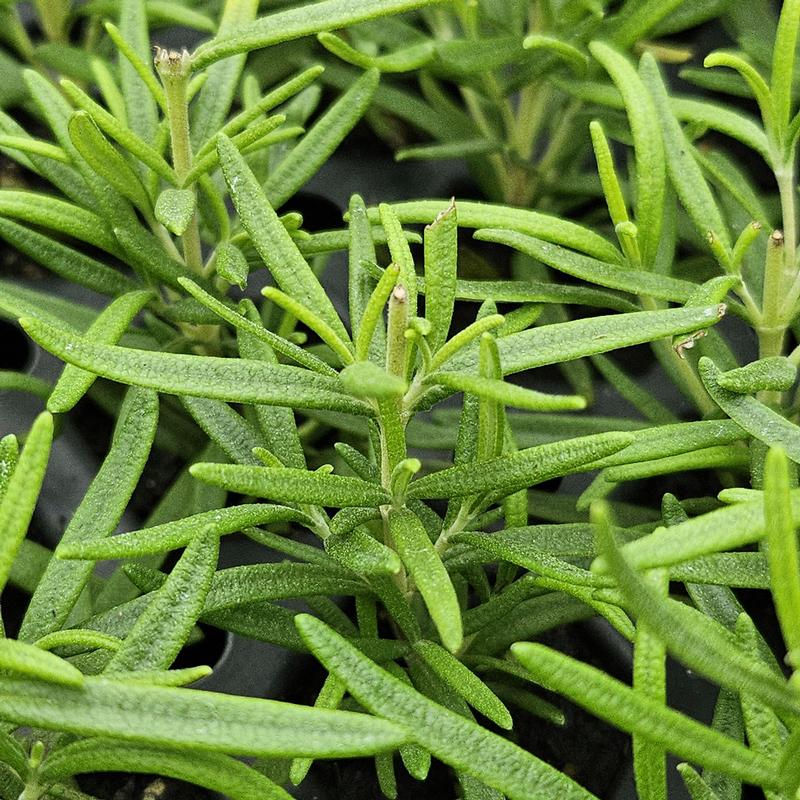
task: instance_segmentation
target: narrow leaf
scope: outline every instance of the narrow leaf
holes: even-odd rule
[[[203,512],[169,522],[103,539],[69,542],[58,545],[58,558],[92,560],[135,558],[145,555],[162,553],[187,546],[203,529],[218,536],[240,531],[246,528],[277,522],[297,521],[305,518],[302,512],[290,508],[264,504],[245,504],[227,508]]]
[[[424,254],[426,297],[425,316],[432,326],[428,341],[432,351],[436,352],[445,342],[448,337],[456,294],[458,243],[457,238],[458,218],[455,200],[438,214],[432,223],[425,228],[424,237]]]
[[[667,90],[655,59],[651,53],[644,53],[641,63],[642,78],[655,105],[667,158],[667,167],[671,181],[683,205],[701,236],[705,237],[710,230],[718,237],[725,248],[730,248],[731,244],[727,226],[694,156],[694,147],[684,132],[670,107]]]
[[[344,340],[348,340],[348,335],[331,301],[281,222],[243,157],[228,138],[220,136],[217,143],[221,166],[233,200],[243,225],[262,259],[283,291],[302,305],[312,309]]]
[[[629,434],[613,432],[547,444],[518,451],[477,464],[462,464],[433,473],[413,482],[409,490],[410,496],[424,498],[445,498],[471,495],[481,492],[489,492],[494,496],[503,496],[554,477],[581,470],[584,466],[618,451],[632,443],[633,439]]]
[[[266,195],[272,205],[280,207],[313,177],[363,115],[369,106],[379,82],[379,71],[371,69],[351,85],[348,89],[324,114],[270,174],[264,186]]]
[[[510,730],[513,724],[512,717],[505,706],[489,687],[468,668],[450,653],[433,642],[422,640],[414,644],[414,650],[425,662],[449,687],[460,695],[475,709],[504,729]]]
[[[585,398],[575,395],[550,395],[499,380],[457,372],[445,372],[439,371],[427,376],[423,382],[430,384],[439,384],[455,390],[498,401],[504,405],[534,411],[553,411],[582,410],[587,406]]]
[[[636,221],[642,245],[643,260],[646,265],[653,264],[657,254],[663,215],[666,174],[665,159],[656,110],[652,100],[636,71],[623,54],[604,42],[592,42],[589,47],[592,54],[608,72],[622,95],[632,132],[636,157],[637,196]]]
[[[182,753],[105,739],[94,738],[68,744],[49,756],[40,774],[43,782],[63,782],[75,775],[91,772],[151,773],[170,777],[225,794],[234,800],[290,800],[289,794],[259,772],[224,754],[204,754],[201,759],[188,752]]]
[[[5,492],[0,503],[0,588],[4,587],[22,541],[25,537],[31,520],[48,463],[53,434],[53,417],[47,412],[43,412],[34,421],[13,472],[7,482]]]
[[[9,671],[21,675],[50,683],[55,683],[66,686],[80,686],[83,682],[83,675],[79,670],[67,661],[35,646],[11,639],[0,638],[0,669]]]
[[[390,498],[382,487],[357,478],[307,471],[302,469],[257,467],[223,464],[197,463],[190,468],[191,474],[198,479],[243,494],[269,498],[278,501],[341,507],[348,506],[378,506],[388,503]]]
[[[236,402],[325,409],[370,416],[372,412],[366,405],[345,395],[339,381],[293,367],[247,360],[153,352],[91,343],[86,339],[53,327],[39,320],[28,318],[21,322],[33,339],[62,359],[109,379],[155,389],[162,392],[191,395]]]
[[[115,529],[136,486],[145,464],[154,438],[158,420],[158,399],[154,392],[134,388],[128,392],[120,410],[110,450],[64,532],[61,541],[64,545],[78,541],[109,536]],[[64,624],[92,574],[93,566],[90,562],[67,562],[52,557],[36,588],[21,626],[20,639],[35,641]]]
[[[512,646],[512,654],[534,677],[538,683],[565,696],[594,713],[599,713],[614,725],[663,745],[669,751],[718,770],[734,774],[751,783],[776,788],[781,786],[781,778],[769,759],[671,709],[651,698],[642,695],[596,668],[567,657],[543,645],[528,643],[518,643]]]
[[[162,587],[157,591],[144,611],[126,637],[122,646],[113,657],[106,670],[107,673],[145,669],[168,669],[188,638],[203,608],[217,564],[219,537],[203,528],[188,545]]]
[[[781,446],[793,461],[800,463],[800,428],[755,398],[748,395],[738,394],[721,387],[718,381],[720,370],[710,358],[700,358],[698,366],[703,383],[714,402],[733,420],[755,438],[770,446]]]
[[[410,738],[404,727],[361,714],[308,708],[278,701],[233,696],[196,690],[146,686],[103,678],[86,678],[81,688],[61,687],[34,681],[1,677],[0,688],[4,719],[20,724],[89,736],[98,735],[151,745],[270,757],[350,757],[368,755],[398,747]]]
[[[410,510],[391,511],[389,517],[389,531],[396,550],[417,586],[444,645],[451,652],[456,652],[461,646],[463,637],[460,605],[450,578],[424,527],[417,516]]]
[[[302,637],[324,666],[346,684],[352,696],[376,715],[395,721],[411,732],[415,742],[446,763],[505,793],[512,800],[551,800],[555,796],[567,800],[591,800],[593,796],[566,776],[510,742],[493,734],[469,720],[429,699],[367,659],[343,638],[318,620],[307,615],[299,615],[296,621]]]
[[[796,533],[796,524],[792,511],[792,498],[790,492],[790,465],[784,452],[778,448],[771,448],[767,454],[764,467],[764,520],[767,536],[769,564],[774,602],[787,650],[791,652],[800,648],[800,563]]]
[[[116,344],[127,330],[132,321],[139,312],[154,296],[151,290],[127,293],[116,299],[101,312],[86,332],[87,338],[94,342],[105,344]],[[97,376],[93,373],[68,364],[64,368],[47,401],[48,410],[52,413],[63,413],[72,409],[92,386]]]
[[[302,37],[322,31],[335,29],[380,17],[434,4],[438,0],[323,0],[314,4],[313,10],[296,8],[284,10],[268,15],[233,33],[218,37],[200,47],[193,57],[193,68],[199,69],[225,57]]]

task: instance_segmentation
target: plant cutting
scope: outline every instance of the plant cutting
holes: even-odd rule
[[[667,752],[682,758],[679,772],[692,798],[738,798],[745,783],[779,799],[797,795],[798,694],[792,670],[797,661],[800,600],[795,509],[800,442],[793,391],[799,357],[792,345],[800,295],[796,255],[794,69],[800,2],[783,4],[768,77],[739,53],[713,53],[705,64],[735,70],[759,106],[762,122],[721,104],[672,97],[652,51],[635,64],[611,36],[588,37],[579,53],[592,70],[568,90],[597,104],[583,141],[592,148],[610,224],[458,199],[370,205],[354,195],[342,229],[310,233],[298,214],[281,209],[322,164],[375,99],[380,74],[374,63],[304,132],[317,98],[309,89],[320,70],[310,67],[265,93],[243,70],[247,51],[428,4],[328,1],[255,19],[255,3],[228,2],[219,34],[193,53],[160,51],[149,65],[144,4],[130,1],[105,31],[122,58],[121,87],[105,82],[100,103],[76,83],[25,73],[30,100],[54,139],[32,137],[8,114],[3,148],[54,191],[0,190],[0,236],[57,274],[108,298],[100,312],[6,280],[0,286],[0,305],[40,346],[66,363],[53,387],[22,373],[2,373],[5,387],[38,391],[47,404],[25,435],[8,434],[0,444],[0,582],[30,593],[20,625],[0,640],[0,797],[86,799],[79,775],[115,771],[161,774],[237,798],[290,797],[319,759],[372,758],[380,791],[396,798],[401,771],[424,783],[435,759],[445,765],[451,793],[467,798],[592,798],[591,792],[514,739],[521,714],[563,725],[561,695],[633,735],[633,765],[640,798],[667,798]],[[203,634],[199,624],[311,654],[326,672],[309,705],[192,689],[212,668],[173,666],[183,647]],[[59,417],[89,395],[113,413],[114,431],[101,465],[52,552],[30,536]],[[633,686],[535,640],[546,631],[597,617],[633,647]],[[587,415],[588,393],[554,390],[537,369],[583,361],[592,363],[637,415]],[[666,653],[721,687],[710,726],[667,707]],[[139,529],[116,531],[145,468],[161,451],[181,454],[181,472]],[[683,420],[605,354],[643,344],[691,407]],[[709,128],[749,146],[775,176],[779,203],[768,202],[724,158],[699,146]],[[519,252],[516,279],[469,280],[459,273],[459,235]],[[773,598],[783,642],[767,638],[741,604],[738,589],[759,589]],[[240,532],[279,560],[218,569],[219,547]],[[346,314],[319,280],[329,253],[346,252]],[[617,500],[621,485],[653,480],[659,504]],[[708,494],[679,496],[668,489],[674,474],[703,475]],[[729,341],[732,320],[758,343],[744,364]],[[591,473],[580,496],[542,487],[552,479]],[[654,19],[650,3],[624,4],[618,26]],[[578,308],[583,316],[541,324],[544,308]],[[455,304],[472,307],[472,322],[454,325]],[[120,559],[118,571],[96,572],[95,564]],[[615,166],[621,152],[631,155],[625,178]],[[323,36],[324,43],[356,60],[338,41]]]

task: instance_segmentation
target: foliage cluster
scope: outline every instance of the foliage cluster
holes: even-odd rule
[[[45,43],[32,43],[12,2],[3,5],[8,108],[0,113],[0,150],[28,176],[25,188],[0,187],[0,238],[59,277],[104,298],[101,311],[10,280],[0,281],[0,310],[66,365],[54,386],[25,373],[0,372],[0,389],[37,393],[47,405],[26,434],[0,439],[0,588],[12,583],[31,595],[20,629],[0,639],[0,799],[85,798],[74,776],[95,771],[147,772],[177,777],[242,800],[289,798],[317,759],[373,756],[382,793],[397,797],[397,766],[424,782],[434,757],[453,769],[455,791],[468,800],[589,800],[589,791],[515,742],[514,719],[529,713],[563,725],[554,691],[632,734],[637,789],[642,800],[667,798],[667,752],[685,760],[678,769],[694,800],[733,800],[747,783],[785,800],[800,789],[800,603],[797,368],[800,363],[796,148],[800,125],[795,99],[799,0],[754,21],[751,3],[715,0],[555,0],[531,4],[520,0],[327,0],[258,16],[258,0],[227,0],[221,8],[139,0],[37,3]],[[342,228],[322,231],[286,207],[363,117],[395,146],[418,130],[430,141],[400,150],[399,158],[465,158],[490,202],[425,199],[370,206],[354,195]],[[199,623],[315,656],[328,674],[312,707],[190,689],[210,668],[171,668]],[[28,536],[59,420],[86,397],[114,416],[114,433],[102,464],[52,552]],[[548,630],[590,617],[601,617],[633,646],[633,686],[533,640]],[[722,18],[738,49],[713,52],[683,77],[736,103],[674,95],[658,63],[683,58],[681,48],[661,38]],[[721,687],[711,726],[666,704],[666,654]],[[165,453],[180,456],[182,469],[139,530],[116,532],[149,460]],[[681,415],[605,354],[645,345],[691,410]],[[482,281],[464,277],[465,232],[510,258],[510,271]],[[737,589],[757,589],[773,599],[783,639],[776,653],[742,607]],[[193,52],[150,51],[152,28],[167,22],[214,34]],[[220,539],[239,532],[262,545],[273,560],[218,570]],[[583,413],[594,397],[593,369],[637,413],[610,417]],[[346,259],[346,311],[320,282],[335,253]],[[669,492],[669,475],[699,474],[715,495],[679,497]],[[659,507],[613,499],[626,483],[656,485]],[[547,481],[593,472],[580,496],[550,491]],[[570,388],[554,394],[536,369],[559,366]],[[777,191],[765,190],[731,154],[743,151]],[[471,304],[474,322],[454,325],[454,310]],[[96,563],[120,559],[122,567],[101,578]],[[742,359],[738,342],[750,336],[759,351]],[[323,110],[320,79],[338,90]]]

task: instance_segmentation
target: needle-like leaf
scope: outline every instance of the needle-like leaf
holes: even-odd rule
[[[444,762],[502,791],[512,800],[551,800],[556,796],[565,800],[592,800],[593,796],[569,778],[510,742],[493,734],[469,720],[429,699],[367,659],[342,637],[317,619],[300,614],[297,618],[298,628],[308,646],[325,667],[346,684],[348,692],[373,713],[404,726],[416,742]]]
[[[293,367],[241,359],[232,359],[146,351],[98,344],[49,325],[39,320],[28,318],[20,322],[33,339],[62,359],[109,379],[155,389],[167,393],[191,395],[234,402],[326,409],[369,416],[373,413],[364,403],[348,396],[338,380]]]
[[[40,774],[43,782],[63,782],[75,775],[91,772],[153,773],[178,779],[219,792],[223,792],[233,800],[290,800],[290,796],[276,784],[260,773],[237,760],[223,754],[208,753],[199,758],[189,752],[179,752],[115,741],[111,739],[93,738],[68,744],[49,756]]]
[[[25,445],[7,482],[0,506],[0,588],[4,587],[22,541],[25,537],[31,520],[48,463],[53,434],[53,418],[48,412],[44,412],[36,418],[27,438]]]
[[[459,650],[463,637],[460,605],[452,582],[421,521],[411,510],[390,511],[389,522],[389,531],[398,555],[416,583],[444,645],[451,653]]]
[[[37,681],[1,677],[0,694],[5,719],[50,730],[59,730],[87,736],[111,736],[117,739],[151,745],[246,755],[285,757],[349,757],[368,755],[398,747],[410,739],[410,733],[403,727],[362,714],[314,709],[277,701],[232,696],[195,690],[147,686],[105,678],[86,678],[81,688],[59,687]]]
[[[390,499],[385,490],[378,485],[356,478],[290,468],[262,467],[223,464],[197,463],[190,468],[191,474],[198,479],[243,494],[269,498],[278,501],[341,507],[350,506],[378,506],[388,503]]]

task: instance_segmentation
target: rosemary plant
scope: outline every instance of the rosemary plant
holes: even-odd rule
[[[150,67],[146,3],[122,0],[118,22],[104,28],[120,56],[119,83],[107,65],[95,97],[70,79],[54,85],[41,69],[24,73],[32,113],[53,138],[36,138],[6,113],[0,147],[53,192],[0,189],[0,237],[58,275],[111,299],[100,312],[9,281],[0,282],[0,309],[66,366],[54,387],[20,373],[1,373],[3,388],[39,392],[47,404],[21,443],[13,433],[0,440],[0,588],[12,583],[31,595],[19,630],[0,638],[0,799],[86,798],[75,777],[88,772],[157,772],[243,800],[289,798],[318,759],[372,757],[382,794],[397,798],[397,767],[425,782],[434,757],[452,769],[453,791],[468,800],[591,800],[593,793],[513,740],[520,713],[563,725],[563,711],[541,687],[564,696],[633,735],[633,766],[641,800],[666,800],[669,752],[694,800],[731,800],[748,784],[779,800],[795,798],[800,787],[800,697],[793,671],[800,660],[800,568],[798,556],[800,432],[794,388],[800,351],[792,348],[800,307],[796,206],[796,147],[800,121],[793,99],[800,0],[783,3],[767,76],[739,52],[712,52],[705,65],[735,70],[742,80],[713,82],[756,100],[762,122],[726,105],[671,95],[651,47],[636,66],[624,51],[670,14],[699,19],[691,3],[626,2],[607,29],[593,3],[542,4],[555,31],[527,43],[580,62],[588,77],[561,86],[597,112],[590,126],[574,134],[592,145],[612,230],[532,210],[460,200],[418,200],[370,207],[354,195],[342,229],[308,234],[298,214],[281,212],[378,97],[379,70],[401,56],[367,58],[326,32],[353,24],[397,26],[375,17],[431,5],[423,0],[326,0],[256,18],[256,1],[228,0],[216,36],[193,53],[158,50]],[[211,668],[172,668],[199,623],[315,656],[327,674],[312,707],[191,689]],[[102,464],[52,552],[27,537],[55,437],[55,416],[69,412],[88,394],[114,413],[116,428]],[[319,97],[310,87],[321,70],[312,66],[265,93],[244,66],[247,52],[321,32],[324,45],[368,69],[304,131]],[[633,686],[533,640],[554,627],[597,616],[633,646]],[[583,415],[590,394],[546,392],[537,367],[590,362],[641,417]],[[161,451],[181,454],[183,470],[139,529],[113,535],[148,462]],[[721,687],[711,726],[667,707],[666,653]],[[683,419],[604,354],[643,344],[693,408]],[[518,252],[518,280],[468,281],[459,275],[459,233]],[[766,201],[728,157],[697,142],[709,129],[740,141],[774,174],[778,203]],[[240,532],[283,560],[218,569],[221,539]],[[773,601],[784,642],[769,642],[740,604],[739,588],[763,590]],[[346,312],[319,282],[327,254],[347,251]],[[705,474],[722,488],[716,496],[676,497],[664,478],[675,473]],[[660,507],[614,499],[619,486],[654,479]],[[580,496],[534,488],[556,477],[595,472]],[[759,351],[742,365],[726,339],[739,325]],[[559,38],[558,9],[588,21],[575,41]],[[454,325],[455,304],[472,304],[474,322]],[[530,279],[542,267],[570,276],[569,282]],[[451,9],[469,30],[474,5],[455,3]],[[94,572],[97,561],[124,561],[108,578]],[[444,6],[423,12],[434,27],[449,19]],[[265,267],[269,284],[258,293],[249,276]],[[621,152],[631,155],[625,180],[614,165]],[[744,44],[763,61],[763,40],[750,37]],[[542,102],[539,83],[524,103]],[[720,4],[700,3],[701,18]]]

